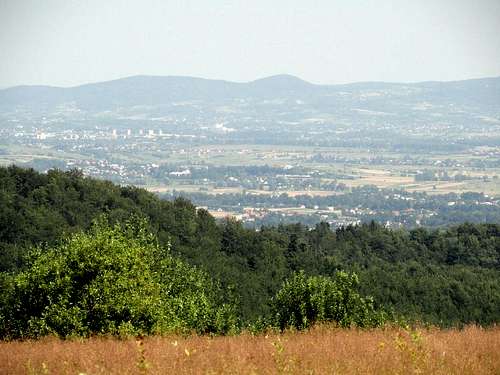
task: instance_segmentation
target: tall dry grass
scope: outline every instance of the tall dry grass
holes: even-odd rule
[[[320,326],[305,332],[292,332],[254,336],[247,334],[230,337],[189,337],[173,336],[123,340],[104,338],[64,341],[53,338],[32,341],[0,343],[0,374],[210,374],[271,374],[282,373],[305,374],[500,374],[500,327],[485,329],[473,326],[460,330],[420,329],[416,330],[393,328],[368,330],[342,329]]]

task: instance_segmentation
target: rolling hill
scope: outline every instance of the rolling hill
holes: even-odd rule
[[[311,107],[327,109],[335,106],[368,107],[380,107],[398,109],[424,103],[429,106],[454,106],[476,111],[489,112],[500,111],[500,77],[447,82],[397,83],[371,82],[336,85],[319,85],[310,83],[289,75],[277,75],[245,83],[177,76],[134,76],[121,79],[66,88],[46,86],[19,86],[0,90],[0,111],[11,111],[20,108],[36,111],[40,110],[49,111],[65,105],[71,104],[83,110],[93,112],[132,106],[160,106],[169,105],[176,102],[195,101],[210,103],[230,102],[236,100],[244,100],[259,101],[275,99],[287,99],[298,100]]]

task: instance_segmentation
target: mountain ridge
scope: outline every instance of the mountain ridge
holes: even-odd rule
[[[204,102],[210,105],[223,105],[240,100],[264,103],[278,100],[306,102],[314,108],[358,107],[367,104],[377,106],[404,101],[407,105],[431,101],[438,106],[460,105],[470,108],[483,108],[487,112],[497,112],[500,101],[500,77],[445,82],[433,81],[413,83],[363,82],[333,85],[314,84],[291,75],[282,74],[266,77],[248,82],[236,82],[185,76],[155,76],[137,75],[114,80],[86,84],[73,87],[61,87],[37,85],[33,86],[18,86],[0,90],[0,110],[11,111],[20,108],[37,111],[53,110],[62,105],[72,104],[83,110],[92,111],[114,110],[119,107],[144,106],[154,107],[171,105],[178,102]]]
[[[336,87],[362,85],[371,85],[375,84],[386,85],[409,85],[448,84],[468,82],[475,82],[496,80],[500,81],[500,76],[493,76],[477,78],[469,78],[465,79],[444,81],[436,80],[430,80],[410,82],[388,81],[356,81],[344,83],[327,84],[323,83],[313,83],[294,75],[286,74],[278,74],[255,79],[248,81],[234,81],[230,80],[206,78],[194,76],[180,75],[152,75],[138,74],[114,79],[80,84],[71,86],[64,86],[37,84],[26,84],[4,87],[0,87],[0,92],[16,89],[34,88],[57,89],[65,90],[70,89],[74,89],[89,86],[94,86],[104,84],[109,84],[124,81],[140,79],[180,79],[224,83],[239,85],[262,83],[267,81],[286,78],[292,81],[299,81],[308,85],[323,87]]]

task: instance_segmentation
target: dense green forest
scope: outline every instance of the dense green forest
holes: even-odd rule
[[[341,285],[339,275],[357,275],[351,286],[359,292],[358,305],[384,311],[395,317],[445,326],[474,322],[481,324],[489,324],[500,321],[500,224],[463,224],[443,229],[388,230],[375,222],[333,230],[324,222],[312,229],[300,224],[264,227],[257,231],[244,228],[240,222],[228,220],[220,224],[206,211],[181,198],[168,202],[142,189],[84,177],[77,170],[66,172],[52,170],[44,175],[33,170],[11,166],[0,170],[0,265],[2,288],[7,289],[15,283],[17,303],[30,293],[26,280],[37,275],[42,278],[43,260],[64,259],[74,256],[75,262],[79,262],[78,243],[92,243],[92,224],[96,219],[105,221],[100,230],[112,237],[114,223],[126,227],[132,218],[141,219],[146,232],[152,233],[154,248],[167,249],[172,263],[205,281],[190,288],[206,290],[205,306],[230,306],[230,318],[223,312],[210,320],[221,332],[237,325],[242,326],[274,316],[283,305],[276,306],[287,287],[308,275],[302,282],[306,294],[312,298],[314,288],[325,288],[329,285]],[[149,281],[161,295],[162,283],[158,263],[153,262],[142,265],[156,276]],[[164,322],[165,316],[140,319],[150,330]],[[197,320],[189,318],[192,322],[187,326],[200,331],[212,330],[201,326]],[[3,297],[0,302],[4,305],[12,304],[12,295]],[[131,249],[135,240],[125,236],[124,241],[132,241]],[[44,330],[42,323],[34,328]],[[373,296],[373,301],[360,296]]]

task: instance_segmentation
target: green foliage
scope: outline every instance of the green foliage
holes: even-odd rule
[[[177,258],[170,256],[163,256],[156,265],[155,270],[159,277],[158,281],[162,299],[164,315],[162,322],[165,326],[160,328],[160,332],[175,329],[176,331],[193,330],[199,333],[228,333],[234,331],[238,325],[238,321],[234,304],[225,302],[225,297],[220,288],[219,284],[210,279],[206,273],[200,270],[196,269]],[[230,294],[229,300],[235,301]]]
[[[304,329],[318,322],[334,322],[343,327],[354,326],[366,327],[380,325],[383,321],[383,314],[375,310],[371,299],[361,297],[357,291],[358,279],[356,274],[348,274],[341,271],[337,272],[334,278],[319,276],[308,277],[301,270],[286,281],[273,299],[273,311],[276,322],[280,329],[292,327],[298,329]]]
[[[139,273],[138,285],[149,298],[151,307],[159,297],[163,319],[155,320],[154,329],[191,329],[204,332],[232,329],[236,315],[244,325],[265,326],[272,318],[271,298],[276,295],[283,282],[295,272],[303,270],[309,275],[334,277],[339,269],[358,274],[360,294],[373,296],[377,303],[396,316],[446,326],[476,323],[487,325],[500,321],[500,224],[465,224],[442,229],[389,230],[375,222],[333,230],[324,222],[311,229],[302,224],[284,225],[250,230],[234,219],[218,223],[206,210],[198,209],[186,199],[162,200],[145,190],[128,186],[124,187],[82,176],[78,171],[65,172],[52,170],[45,174],[13,166],[0,168],[0,271],[9,273],[0,276],[0,306],[20,304],[20,296],[25,293],[22,303],[34,303],[29,309],[22,306],[1,309],[0,330],[46,332],[46,327],[67,326],[78,332],[112,329],[123,332],[149,329],[148,310],[140,300],[130,313],[120,296],[120,285],[110,281],[118,278],[118,269],[109,268],[106,279],[100,272],[92,285],[69,283],[61,277],[54,276],[55,264],[60,261],[61,275],[74,275],[62,269],[74,269],[58,255],[71,239],[94,246],[91,238],[80,233],[89,230],[95,218],[105,213],[110,224],[119,223],[124,230],[131,215],[147,219],[142,224],[145,233],[153,233],[146,242],[130,233],[122,250],[132,251],[139,261],[131,269],[125,256],[116,263],[126,273]],[[84,301],[105,314],[111,314],[109,320],[123,319],[123,324],[100,322],[89,328]],[[49,282],[40,295],[51,301],[39,300],[29,293],[39,293],[32,278],[36,276]],[[32,320],[31,327],[19,325],[6,317],[26,315],[18,321]],[[60,310],[60,321],[42,318],[55,308]],[[140,255],[136,246],[151,254],[151,262]],[[117,305],[114,309],[100,305],[102,298]],[[80,253],[74,262],[91,262]],[[97,299],[107,282],[110,292]],[[34,245],[40,248],[30,257],[25,256]],[[130,315],[136,316],[137,322],[127,323]],[[122,290],[132,286],[125,279]],[[79,300],[79,294],[88,293],[85,300]],[[189,303],[185,302],[193,295],[198,296]],[[171,288],[172,283],[183,288]],[[104,251],[102,256],[113,257]],[[182,306],[182,312],[173,312]]]
[[[95,222],[89,233],[77,233],[53,248],[35,250],[31,253],[27,269],[13,276],[4,276],[2,283],[7,287],[3,294],[0,312],[2,337],[37,337],[50,334],[64,337],[97,334],[146,334],[185,330],[189,331],[222,333],[235,329],[236,321],[233,306],[223,303],[220,290],[205,273],[192,267],[171,256],[168,250],[156,245],[154,236],[147,232],[146,223],[142,220],[131,221],[124,225],[109,225],[104,217]]]

